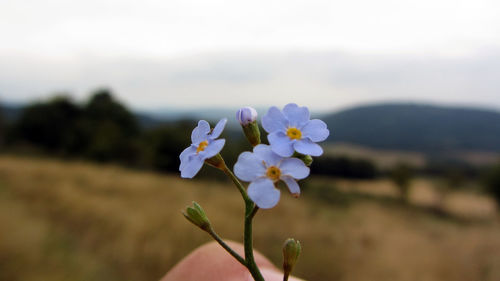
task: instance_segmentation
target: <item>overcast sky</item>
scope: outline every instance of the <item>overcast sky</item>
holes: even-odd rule
[[[419,101],[436,103],[483,106],[500,110],[500,0],[429,0],[407,1],[402,0],[298,1],[228,1],[184,0],[180,1],[72,0],[0,0],[0,99],[9,102],[22,102],[45,97],[56,91],[68,91],[78,99],[83,99],[92,89],[102,86],[112,87],[122,101],[138,109],[178,106],[183,107],[256,105],[283,104],[293,101],[321,110],[335,109],[360,103],[387,101]]]

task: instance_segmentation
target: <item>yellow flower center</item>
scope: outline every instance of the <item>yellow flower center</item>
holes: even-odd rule
[[[200,143],[197,148],[196,152],[197,154],[201,151],[204,151],[205,149],[208,145],[208,141],[205,140],[205,141],[200,142]]]
[[[301,139],[302,134],[300,130],[294,127],[289,127],[287,131],[287,136],[291,139],[293,140],[294,139],[298,140]]]
[[[271,166],[267,168],[266,176],[271,179],[271,180],[276,181],[280,179],[281,172],[279,168],[275,166]]]

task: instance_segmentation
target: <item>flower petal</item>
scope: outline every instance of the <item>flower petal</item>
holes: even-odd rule
[[[194,157],[188,157],[188,162],[184,165],[182,170],[181,171],[181,177],[184,178],[193,178],[199,171],[203,165],[204,164],[204,160],[199,157],[199,155],[194,155]]]
[[[288,120],[289,122],[289,126],[299,128],[309,121],[310,117],[310,115],[309,111],[307,107],[299,107],[297,104],[293,103],[289,103],[285,107],[284,106],[283,113]]]
[[[305,155],[318,156],[322,155],[323,154],[323,150],[320,146],[309,139],[308,138],[304,138],[295,142],[293,145],[294,149],[298,152]]]
[[[210,142],[208,145],[205,149],[205,150],[199,153],[202,158],[203,159],[207,159],[212,157],[216,155],[221,151],[224,146],[225,142],[225,139],[220,139]]]
[[[223,118],[218,122],[211,133],[210,132],[209,138],[211,139],[215,139],[219,137],[224,129],[227,122],[227,118]]]
[[[249,196],[252,201],[256,203],[259,208],[267,209],[274,207],[278,203],[280,196],[280,191],[274,187],[273,183],[270,179],[266,178],[260,178],[250,183],[247,191]]]
[[[195,154],[196,152],[196,147],[192,145],[190,145],[190,146],[183,150],[179,157],[181,163],[180,164],[179,171],[181,171],[182,170],[184,165],[186,165],[189,161],[189,156]]]
[[[308,122],[303,126],[301,131],[303,137],[307,137],[313,141],[314,142],[318,142],[326,140],[326,139],[329,135],[329,131],[327,127],[326,123],[321,120],[317,119],[313,119]]]
[[[255,147],[254,146],[253,152],[259,157],[269,166],[275,166],[284,158],[272,151],[271,146],[263,144],[260,144]]]
[[[196,145],[205,140],[207,135],[210,131],[210,126],[208,122],[204,120],[200,120],[198,123],[198,126],[192,131],[191,138],[192,143]]]
[[[287,136],[282,132],[275,132],[269,134],[268,137],[269,142],[273,151],[274,152],[280,156],[285,157],[291,157],[294,151],[293,145],[293,141]]]
[[[310,173],[310,169],[306,166],[302,160],[295,158],[285,158],[281,163],[279,167],[283,176],[290,176],[296,179],[302,179],[306,178],[309,174]]]
[[[265,130],[269,133],[280,131],[285,132],[289,124],[288,120],[286,118],[283,114],[277,107],[273,106],[268,110],[267,114],[262,117],[262,125],[264,129]]]
[[[239,156],[237,161],[234,167],[234,172],[237,177],[244,181],[250,182],[264,175],[266,171],[265,167],[262,162],[262,161],[256,154],[249,152],[242,152]]]
[[[300,188],[296,180],[289,176],[284,176],[280,178],[286,183],[286,184],[291,193],[296,197],[298,197],[300,194]]]

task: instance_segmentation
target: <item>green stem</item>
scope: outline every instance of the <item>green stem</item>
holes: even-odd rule
[[[259,208],[252,202],[251,204],[246,204],[245,220],[244,231],[244,245],[246,265],[251,274],[255,281],[265,281],[263,277],[260,272],[260,271],[255,262],[253,251],[252,223],[253,219]]]
[[[244,266],[247,267],[245,259],[243,258],[231,248],[216,234],[214,230],[210,227],[211,228],[207,231],[214,239],[215,240],[230,254],[239,262]]]
[[[260,271],[255,262],[253,251],[252,221],[259,208],[255,205],[253,201],[249,198],[245,188],[228,167],[224,162],[222,169],[226,175],[228,175],[231,179],[240,192],[242,196],[245,203],[245,212],[244,235],[244,247],[245,255],[244,264],[247,268],[251,274],[255,281],[265,281]],[[241,263],[241,261],[226,248],[224,247],[225,243],[221,240],[217,240],[216,237],[212,236],[231,254]]]
[[[236,186],[240,192],[244,200],[246,205],[247,205],[250,203],[254,204],[248,196],[245,189],[241,183],[236,177],[230,169],[224,164],[224,165],[222,169],[226,175],[228,175]]]

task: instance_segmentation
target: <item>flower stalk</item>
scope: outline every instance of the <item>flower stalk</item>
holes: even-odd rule
[[[241,264],[246,267],[248,265],[247,264],[244,258],[242,257],[237,253],[222,240],[218,234],[214,231],[212,227],[209,227],[211,228],[207,231],[210,236],[217,242],[230,254]]]
[[[253,251],[253,242],[252,225],[253,219],[259,208],[253,203],[251,205],[247,204],[246,208],[244,232],[244,242],[245,258],[247,265],[247,267],[255,281],[265,281],[262,275],[255,262]]]
[[[253,251],[253,219],[259,208],[255,204],[248,196],[245,189],[241,183],[226,165],[223,170],[231,179],[240,192],[244,201],[245,205],[244,235],[244,239],[245,263],[243,264],[250,272],[255,281],[265,281],[262,276],[255,262]]]
[[[244,187],[241,183],[236,177],[232,171],[224,164],[223,168],[222,169],[226,175],[230,178],[238,189],[242,196],[244,201],[245,201],[246,206],[251,203],[254,204],[248,196],[246,191]]]

